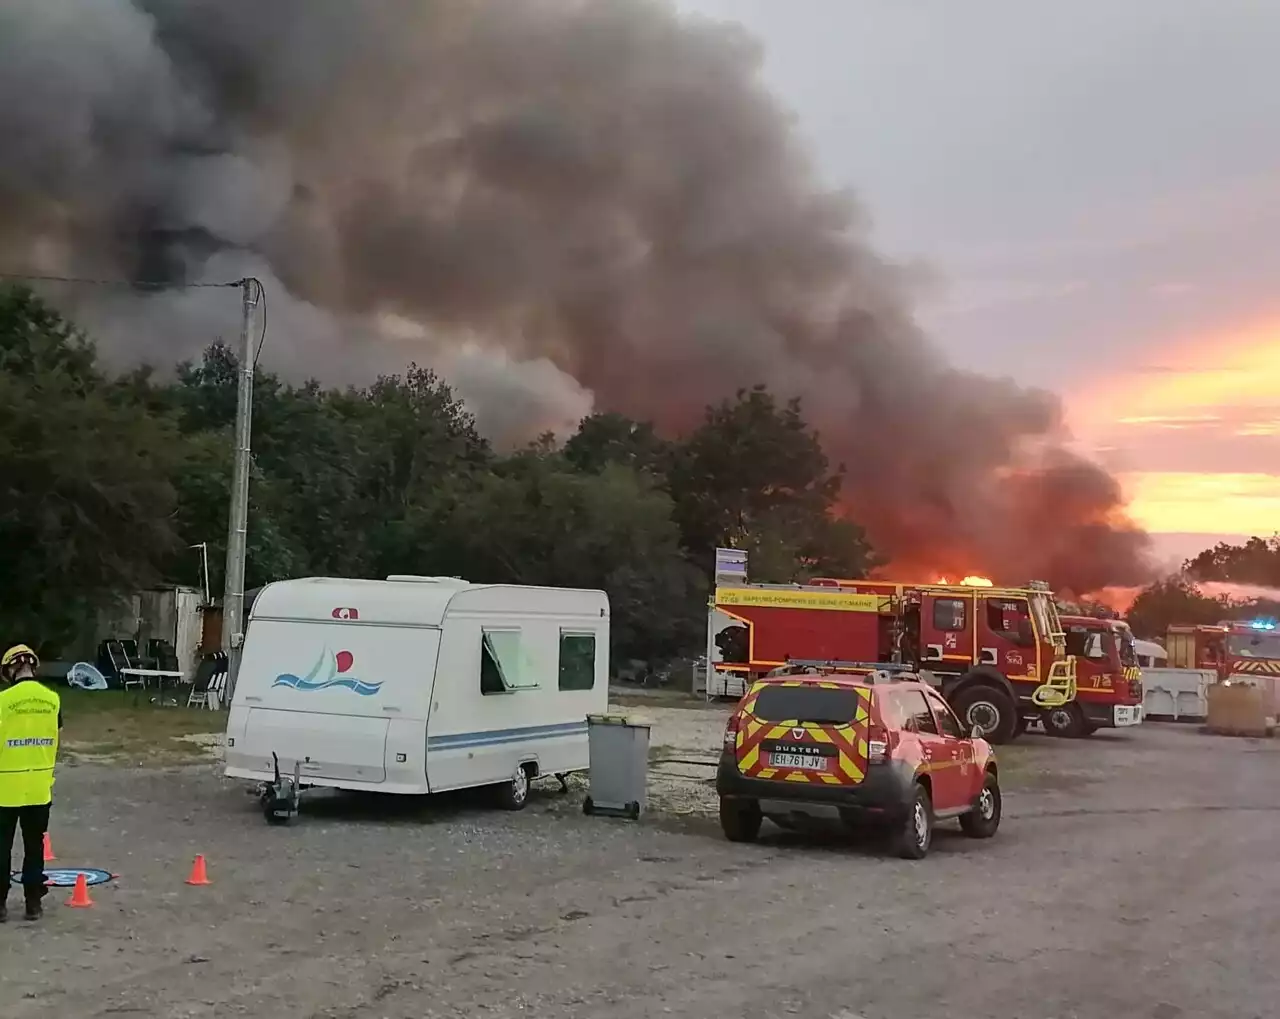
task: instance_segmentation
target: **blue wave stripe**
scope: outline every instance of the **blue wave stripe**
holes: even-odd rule
[[[583,721],[477,732],[430,736],[427,741],[428,749],[440,750],[528,741],[542,739],[587,734],[587,722]]]
[[[382,684],[365,683],[353,677],[340,676],[321,681],[313,681],[290,674],[282,674],[276,678],[272,686],[283,686],[304,692],[308,692],[336,687],[346,688],[362,696],[371,696],[377,693]]]

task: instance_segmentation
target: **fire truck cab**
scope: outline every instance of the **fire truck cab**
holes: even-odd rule
[[[1024,730],[1027,717],[1039,717],[1047,705],[1040,695],[1064,673],[1065,637],[1049,587],[1038,582],[1023,588],[937,584],[913,585],[883,581],[823,579],[804,585],[756,585],[717,589],[714,608],[739,624],[715,638],[722,654],[716,668],[736,669],[755,677],[780,667],[813,665],[859,672],[869,663],[897,662],[917,668],[946,698],[969,732],[976,727],[992,743],[1008,742]]]
[[[1221,681],[1236,676],[1280,675],[1280,629],[1274,621],[1261,619],[1248,622],[1228,621],[1215,625],[1171,625],[1167,633],[1168,667],[1215,671]]]
[[[1041,717],[1048,735],[1072,738],[1088,735],[1100,728],[1133,726],[1142,722],[1143,693],[1134,637],[1127,623],[1118,620],[1069,615],[1060,617],[1066,633],[1066,651],[1076,661],[1076,698],[1072,701],[1046,710]]]

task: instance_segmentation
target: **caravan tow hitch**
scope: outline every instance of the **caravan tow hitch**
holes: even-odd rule
[[[290,779],[281,779],[278,757],[273,751],[274,782],[270,784],[263,783],[260,793],[260,803],[267,823],[275,825],[287,824],[298,812],[300,796],[300,762],[295,761],[294,776]]]

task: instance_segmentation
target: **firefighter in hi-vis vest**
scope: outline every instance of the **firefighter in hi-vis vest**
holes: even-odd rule
[[[16,829],[21,828],[24,854],[22,874],[25,902],[25,919],[36,920],[43,914],[41,901],[46,892],[43,853],[44,836],[48,829],[61,715],[59,695],[34,679],[39,659],[27,645],[17,645],[6,650],[0,660],[0,842],[4,851],[0,855],[0,923],[7,919],[7,899],[11,881],[11,852]]]

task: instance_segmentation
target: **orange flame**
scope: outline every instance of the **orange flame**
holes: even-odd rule
[[[960,583],[965,586],[984,587],[990,587],[994,586],[992,580],[983,576],[971,575],[963,578]]]

